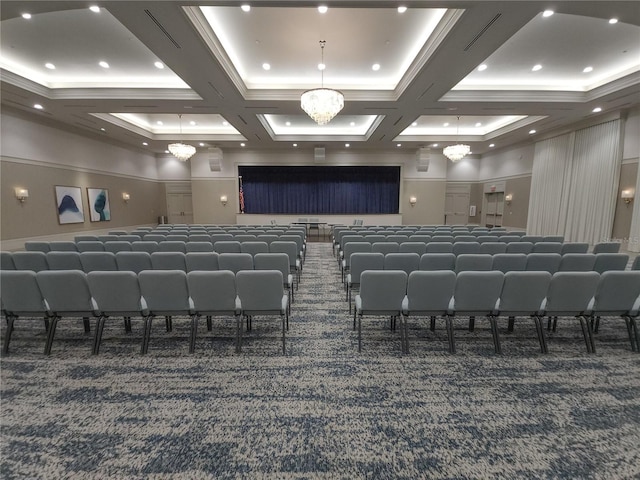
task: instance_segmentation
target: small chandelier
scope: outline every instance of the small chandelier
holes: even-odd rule
[[[190,158],[196,153],[196,149],[194,146],[177,142],[168,145],[168,149],[171,154],[181,161],[186,162]],[[180,124],[180,136],[182,136],[182,129],[181,122],[182,114],[179,114]]]
[[[301,108],[319,125],[324,125],[330,122],[344,107],[344,96],[340,91],[324,88],[323,84],[324,70],[324,49],[326,41],[320,40],[321,52],[321,88],[305,91],[301,96]]]
[[[456,144],[454,145],[448,146],[443,149],[443,154],[450,160],[454,163],[458,162],[468,154],[471,150],[469,145],[463,144]],[[458,120],[457,127],[456,135],[458,138],[459,130],[459,121],[460,117],[458,115],[457,120]]]

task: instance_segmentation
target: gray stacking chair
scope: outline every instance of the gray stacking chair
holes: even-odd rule
[[[272,242],[269,246],[270,253],[285,253],[288,255],[290,267],[290,271],[294,276],[296,283],[296,290],[300,281],[301,273],[301,261],[299,257],[299,247],[297,243],[292,240],[288,241],[279,240]]]
[[[346,282],[347,300],[349,304],[349,313],[351,313],[352,297],[352,293],[354,289],[359,289],[361,274],[367,270],[384,270],[385,255],[379,252],[356,252],[351,255],[351,261],[350,270],[346,277]]]
[[[233,241],[233,235],[228,233],[214,233],[210,235],[210,241],[214,244],[219,241]]]
[[[591,310],[592,322],[595,316],[595,329],[596,333],[599,326],[600,317],[621,317],[625,320],[628,337],[630,341],[632,351],[640,351],[640,334],[635,319],[638,315],[638,311],[640,296],[640,271],[607,271],[601,274]]]
[[[85,252],[104,252],[105,250],[104,243],[99,241],[78,241],[76,244],[77,248],[80,253]]]
[[[640,270],[640,253],[634,260],[631,267],[631,270]]]
[[[561,257],[560,253],[531,253],[527,255],[527,261],[525,270],[530,271],[546,271],[552,274],[558,271],[560,265]]]
[[[300,259],[301,265],[301,269],[305,258],[306,252],[306,247],[304,237],[304,235],[297,233],[292,233],[290,234],[286,234],[280,236],[278,241],[293,241],[297,246],[298,252],[296,257]]]
[[[241,253],[241,242],[233,240],[231,241],[216,241],[214,244],[214,251],[220,254],[225,253]]]
[[[148,317],[148,311],[142,303],[141,294],[137,274],[131,271],[93,271],[87,274],[89,289],[96,304],[98,319],[95,332],[92,353],[98,355],[105,323],[111,317],[124,317],[126,333],[131,331],[131,317]]]
[[[159,252],[177,252],[186,253],[186,242],[177,240],[167,240],[165,241],[159,242],[158,247],[159,245]]]
[[[155,252],[151,254],[151,261],[153,270],[180,270],[186,273],[186,265],[185,254],[181,252]]]
[[[455,272],[458,273],[465,271],[487,271],[492,270],[493,258],[490,254],[461,254],[456,257],[455,266]]]
[[[265,242],[269,245],[274,241],[278,240],[280,236],[280,234],[266,233],[265,234],[261,234],[257,235],[257,241],[261,242]]]
[[[254,270],[277,270],[281,271],[283,278],[283,287],[290,293],[288,293],[290,300],[289,305],[289,314],[291,305],[294,301],[294,283],[293,276],[290,271],[289,258],[286,253],[258,253],[253,256]]]
[[[206,242],[211,243],[211,238],[209,234],[205,233],[198,233],[196,234],[190,234],[188,238],[188,242]]]
[[[430,244],[431,243],[451,243],[451,245],[454,241],[454,237],[452,235],[448,235],[438,234],[437,232],[432,236]]]
[[[229,270],[235,273],[244,270],[253,270],[254,268],[252,255],[248,253],[221,253],[218,258],[219,270]]]
[[[497,308],[497,315],[509,317],[509,325],[508,330],[512,331],[515,317],[524,316],[533,318],[542,354],[548,352],[542,324],[543,305],[552,276],[549,272],[537,271],[511,271],[504,274],[504,281]]]
[[[26,252],[30,252],[33,251],[46,253],[50,251],[50,247],[49,242],[43,241],[28,241],[24,243]]]
[[[80,260],[80,253],[71,251],[51,251],[46,254],[47,259],[47,263],[49,266],[49,270],[83,270],[82,264]]]
[[[192,271],[187,274],[187,282],[193,310],[189,352],[194,353],[198,322],[201,316],[207,316],[208,327],[212,316],[233,317],[236,323],[235,348],[236,353],[240,353],[242,333],[240,318],[241,306],[236,290],[235,275],[229,271]]]
[[[79,255],[83,271],[87,273],[94,271],[117,271],[118,269],[115,254],[110,252],[81,252]]]
[[[384,256],[384,270],[399,270],[404,271],[408,275],[414,271],[419,270],[420,264],[420,256],[416,253],[391,253]]]
[[[158,243],[166,240],[166,236],[162,234],[147,234],[143,236],[143,241],[150,241]]]
[[[415,253],[419,255],[426,253],[426,243],[417,241],[408,241],[400,244],[399,249],[399,253]]]
[[[496,354],[501,352],[500,339],[496,319],[496,304],[502,290],[504,275],[501,271],[464,271],[457,274],[453,300],[449,314],[456,316],[460,315],[469,317],[469,331],[474,330],[475,316],[484,316],[489,320]],[[455,353],[455,343],[452,335],[451,341],[452,353]]]
[[[344,284],[346,275],[349,271],[350,265],[350,257],[352,253],[359,252],[372,252],[372,246],[370,243],[362,241],[358,242],[352,242],[345,243],[342,258],[340,265],[341,267],[341,279]]]
[[[520,236],[520,241],[525,242],[530,242],[536,244],[534,243],[542,242],[544,238],[544,236],[536,235],[525,235],[521,237]]]
[[[219,264],[218,260],[219,254],[215,252],[188,252],[185,257],[186,265],[186,272],[197,271],[215,271],[219,270]]]
[[[498,237],[498,241],[505,243],[510,243],[517,242],[521,241],[521,237],[514,235],[502,235]]]
[[[475,235],[471,235],[470,236],[468,232],[462,234],[454,233],[454,243],[465,242],[477,242],[477,238]]]
[[[564,243],[564,236],[558,235],[553,235],[549,236],[544,236],[542,241],[545,242],[549,242]]]
[[[120,235],[119,238],[120,241],[127,241],[131,243],[135,241],[142,241],[142,239],[143,235],[128,234],[126,235]]]
[[[593,271],[595,263],[596,257],[595,255],[587,253],[567,253],[562,255],[558,271]]]
[[[562,244],[561,255],[569,253],[587,253],[589,248],[589,244],[585,242],[568,242]]]
[[[398,253],[400,248],[400,243],[388,241],[390,242],[383,241],[385,242],[376,242],[371,244],[371,252],[380,253],[384,255],[391,253]]]
[[[427,244],[426,249],[426,254],[435,253],[453,253],[453,242],[444,242],[432,241]]]
[[[484,234],[482,235],[478,235],[475,240],[481,244],[489,242],[494,243],[507,243],[505,242],[499,242],[499,240],[497,236]]]
[[[373,233],[368,233],[364,235],[364,240],[372,244],[379,242],[385,242],[386,240],[386,235],[379,234]],[[399,242],[394,242],[397,243]]]
[[[558,272],[553,275],[547,294],[545,305],[543,309],[545,316],[554,317],[553,330],[556,330],[558,316],[572,316],[577,318],[580,322],[588,353],[594,352],[593,336],[587,319],[590,315],[590,303],[596,292],[600,276],[597,272]]]
[[[105,251],[110,252],[114,254],[121,251],[132,251],[132,244],[128,241],[119,240],[117,241],[112,241],[104,242],[104,247]]]
[[[404,325],[404,319],[402,311],[404,298],[406,293],[408,275],[404,271],[394,270],[370,270],[362,272],[360,279],[360,292],[355,298],[354,321],[354,330],[356,326],[356,318],[358,329],[358,351],[361,352],[362,334],[362,319],[363,315],[386,316],[391,316],[391,329],[395,330],[397,317],[400,317],[401,346],[402,352],[406,352],[405,339],[406,329]]]
[[[119,241],[119,236],[117,235],[99,235],[98,238],[98,240],[103,242],[104,243],[112,241]]]
[[[453,245],[453,251],[454,255],[469,254],[480,254],[480,243],[473,241],[475,242],[455,242]]]
[[[145,240],[143,241],[131,242],[131,251],[138,252],[145,252],[150,254],[159,251],[159,246],[158,242],[154,241],[149,241]]]
[[[185,244],[186,246],[186,253],[197,252],[214,252],[213,244],[208,241],[190,241]]]
[[[408,234],[391,234],[393,235],[388,235],[385,240],[387,242],[394,242],[399,244],[410,240]]]
[[[7,251],[4,251],[0,252],[0,270],[16,270],[15,264],[13,260],[12,253]]]
[[[455,267],[456,256],[452,253],[426,253],[421,256],[420,260],[419,269],[427,271],[442,270],[448,270],[453,271]]]
[[[22,317],[27,318],[33,318],[37,317],[44,318],[45,326],[46,331],[49,327],[49,320],[51,313],[44,299],[37,281],[37,277],[35,272],[30,270],[7,270],[3,269],[0,273],[0,296],[2,299],[2,308],[7,324],[7,328],[5,334],[3,351],[6,355],[9,351],[9,345],[14,327],[14,321]]]
[[[284,293],[282,273],[278,270],[241,270],[236,275],[236,281],[237,293],[241,304],[242,314],[246,319],[248,331],[252,330],[253,316],[274,315],[280,316],[282,324],[282,354],[286,352],[285,336],[288,329],[288,296]]]
[[[87,241],[99,241],[97,235],[76,235],[78,236],[74,236],[74,241],[77,243]]]
[[[37,282],[51,312],[51,323],[48,330],[47,341],[44,354],[49,356],[55,334],[58,321],[64,317],[83,318],[84,328],[86,334],[90,332],[89,318],[97,316],[96,309],[88,286],[86,273],[79,270],[62,270],[58,271],[51,270],[37,272]],[[72,252],[50,252],[54,253],[74,253]]]
[[[50,241],[49,244],[50,251],[78,252],[77,244],[73,241]]]
[[[147,270],[139,273],[138,278],[140,289],[148,310],[145,320],[141,354],[147,354],[153,318],[157,316],[165,316],[167,332],[172,330],[172,316],[191,316],[193,312],[188,290],[187,275],[184,271],[174,270]],[[153,255],[165,253],[159,252]]]
[[[248,253],[254,256],[259,253],[269,253],[269,246],[266,242],[256,241],[250,241],[246,242],[241,242],[241,253]]]
[[[119,252],[115,254],[116,262],[119,271],[130,271],[136,273],[136,274],[144,270],[152,270],[153,268],[151,261],[151,256],[148,252],[138,251],[124,252]]]
[[[488,255],[502,254],[506,253],[508,244],[501,242],[495,242],[486,242],[480,243],[480,247],[479,252],[481,254],[490,254]]]
[[[425,244],[430,242],[432,238],[430,234],[423,234],[417,233],[409,236],[409,242],[420,242],[425,243]]]
[[[240,243],[250,241],[257,241],[257,235],[244,233],[234,235],[234,240],[240,242]]]
[[[437,316],[446,318],[447,333],[449,342],[449,350],[452,354],[455,350],[453,342],[453,331],[451,319],[448,313],[449,304],[454,293],[456,275],[453,271],[442,270],[438,271],[413,271],[408,277],[406,298],[403,302],[403,313],[405,317],[414,316],[431,316],[431,331],[435,330],[435,323]],[[409,352],[408,334],[405,330],[405,353]],[[405,328],[407,328],[407,318],[405,318]]]
[[[171,233],[171,234],[166,235],[165,241],[172,242],[180,242],[185,243],[189,241],[189,238],[188,234],[175,234]]]
[[[533,247],[532,253],[556,253],[561,254],[562,248],[562,244],[558,242],[552,242],[542,241],[534,244]]]
[[[595,256],[595,262],[593,270],[599,273],[612,270],[625,270],[629,260],[629,256],[627,254],[615,253],[597,253]]]
[[[532,242],[523,242],[513,241],[508,243],[507,244],[506,253],[513,254],[528,254],[532,253],[534,245]]]
[[[602,242],[594,245],[592,253],[596,254],[603,253],[618,253],[620,249],[621,244],[617,242]]]
[[[14,262],[16,270],[30,270],[36,272],[49,269],[47,261],[46,253],[39,251],[18,251],[12,253],[13,262]]]

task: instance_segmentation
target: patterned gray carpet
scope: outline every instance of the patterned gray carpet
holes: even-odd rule
[[[163,320],[154,322],[148,356],[140,356],[141,320],[133,319],[133,331],[126,335],[120,319],[106,324],[100,356],[90,356],[91,337],[84,334],[80,321],[61,320],[50,358],[42,355],[45,337],[41,320],[17,324],[9,353],[1,361],[2,396],[0,477],[4,479],[433,479],[557,479],[640,479],[640,355],[631,353],[621,320],[604,321],[596,339],[597,355],[586,355],[578,321],[560,318],[558,331],[549,335],[549,355],[539,354],[533,322],[519,319],[514,334],[506,334],[506,320],[500,320],[504,355],[495,356],[487,321],[477,319],[475,332],[467,332],[465,319],[456,320],[457,355],[448,355],[444,322],[432,333],[425,319],[410,319],[411,354],[401,356],[399,334],[388,329],[388,320],[364,318],[362,354],[357,354],[357,341],[329,243],[311,243],[292,316],[285,357],[280,354],[279,325],[275,319],[255,318],[253,331],[246,334],[241,355],[233,354],[233,322],[215,318],[212,333],[201,322],[195,355],[188,355],[189,319],[175,318],[173,332],[166,334]]]

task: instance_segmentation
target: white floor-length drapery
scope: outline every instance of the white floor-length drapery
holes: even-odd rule
[[[640,252],[640,202],[636,197],[633,201],[633,208],[629,239],[628,240],[628,250],[632,252]],[[637,179],[636,177],[635,195],[637,196],[640,191],[640,168],[638,168]]]
[[[612,232],[621,163],[621,121],[617,119],[537,143],[535,149],[528,223],[527,229],[531,234],[548,235],[564,235],[566,241],[579,241],[593,244],[608,240]]]

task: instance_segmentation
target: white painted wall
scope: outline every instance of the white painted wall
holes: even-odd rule
[[[447,181],[452,182],[476,182],[479,178],[480,167],[482,162],[479,158],[472,156],[466,157],[456,163],[454,163],[446,159],[446,157],[442,156],[445,160],[447,169],[446,176]]]
[[[533,165],[534,143],[528,145],[509,148],[493,153],[483,155],[480,165],[479,171],[478,180],[485,181],[500,178],[506,178],[531,174]]]

